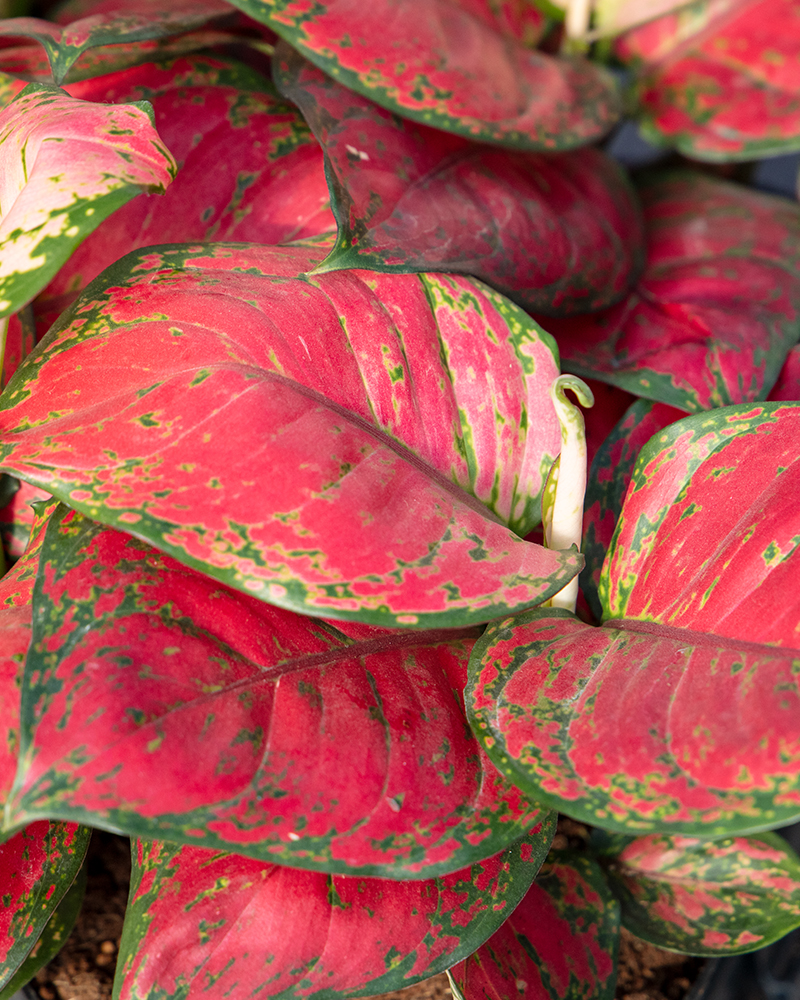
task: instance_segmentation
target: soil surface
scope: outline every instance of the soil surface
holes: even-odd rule
[[[86,898],[76,926],[65,947],[51,963],[40,971],[30,985],[41,1000],[110,1000],[117,955],[127,901],[130,872],[130,852],[128,839],[95,830],[89,850]],[[634,937],[623,929],[618,971],[617,1000],[682,1000],[697,976],[703,960],[683,957],[657,948]],[[382,995],[381,1000],[452,1000],[446,973],[404,990]],[[580,838],[582,831],[561,825],[557,837],[563,837],[562,847]]]

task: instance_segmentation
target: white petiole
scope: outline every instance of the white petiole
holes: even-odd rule
[[[591,389],[580,379],[571,375],[561,375],[551,384],[550,393],[561,428],[561,452],[550,471],[543,498],[543,522],[546,547],[553,549],[567,549],[574,545],[580,550],[582,540],[583,510],[587,478],[587,453],[585,427],[582,411],[566,396],[566,390],[571,390],[582,406],[589,408],[595,403]],[[578,580],[577,576],[547,602],[547,606],[575,611],[578,592]]]

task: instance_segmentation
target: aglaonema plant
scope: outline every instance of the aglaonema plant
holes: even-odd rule
[[[598,147],[630,99],[597,57],[606,50],[633,66],[647,128],[700,158],[737,158],[799,144],[767,45],[725,72],[765,79],[779,113],[743,101],[738,134],[721,99],[689,122],[705,80],[719,77],[718,51],[745,36],[762,3],[658,5],[649,13],[607,5],[552,6],[478,0],[297,3],[293,0],[71,1],[40,16],[0,21],[1,276],[5,342],[0,401],[1,532],[9,568],[0,581],[0,1000],[6,1000],[56,952],[80,906],[83,858],[92,826],[132,837],[133,877],[114,990],[116,998],[259,996],[332,1000],[394,990],[448,969],[456,997],[612,998],[621,927],[675,952],[715,956],[760,948],[800,924],[800,861],[773,829],[800,817],[797,566],[798,207],[689,168],[632,179]],[[583,850],[550,849],[559,811],[594,829]],[[588,39],[635,25],[585,59]],[[593,393],[577,376],[597,380],[599,416],[581,415]]]

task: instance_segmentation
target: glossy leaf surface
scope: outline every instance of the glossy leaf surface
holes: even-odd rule
[[[618,45],[618,54],[641,65],[640,97],[646,136],[662,143],[669,143],[691,158],[720,161],[757,159],[800,148],[800,73],[797,65],[800,52],[800,12],[794,0],[747,0],[733,3],[727,2],[692,6],[683,14],[671,15],[625,36]]]
[[[59,823],[42,820],[27,827],[0,846],[0,882],[3,892],[0,908],[0,989],[11,981],[21,964],[25,962],[60,902],[71,886],[81,866],[88,845],[90,830],[70,823]]]
[[[54,911],[27,957],[18,967],[14,975],[6,981],[6,985],[0,992],[0,1000],[11,1000],[35,975],[41,968],[49,963],[63,948],[72,932],[81,909],[85,893],[86,883],[86,865],[84,865]]]
[[[23,686],[23,746],[13,816],[58,815],[141,835],[167,835],[174,841],[228,849],[297,867],[395,878],[424,877],[454,870],[498,851],[530,830],[544,853],[552,837],[555,818],[529,803],[497,774],[467,729],[461,702],[471,635],[374,631],[353,641],[335,629],[231,591],[165,557],[147,545],[60,507],[50,522],[35,599],[36,623]]]
[[[35,525],[27,551],[0,580],[0,806],[5,806],[17,769],[20,732],[20,705],[21,683],[24,660],[31,639],[32,617],[32,594],[43,536],[44,521],[40,518]],[[0,844],[4,837],[0,833]]]
[[[32,83],[0,112],[0,254],[0,316],[10,315],[26,304],[51,278],[81,240],[109,214],[142,191],[163,191],[174,176],[175,162],[160,141],[146,105],[108,106],[74,100],[56,87]]]
[[[467,711],[493,761],[533,798],[607,829],[670,830],[711,836],[761,829],[792,820],[800,811],[796,717],[800,702],[796,679],[800,655],[796,579],[800,512],[798,495],[800,404],[767,403],[723,409],[681,420],[654,436],[639,455],[601,579],[600,592],[607,621],[600,630],[554,612],[527,613],[490,628],[476,646],[471,662]]]
[[[618,118],[621,108],[615,82],[600,68],[581,60],[561,60],[523,47],[462,7],[445,0],[377,0],[366,7],[357,0],[329,0],[311,8],[301,0],[236,0],[234,5],[270,27],[309,60],[347,87],[401,116],[481,142],[492,142],[525,149],[566,149],[585,144],[605,134]]]
[[[581,549],[587,563],[581,575],[581,587],[596,618],[602,620],[603,610],[598,592],[602,566],[611,543],[636,460],[642,448],[653,436],[671,423],[684,418],[682,411],[641,398],[631,405],[600,447],[590,468],[585,499],[584,531]]]
[[[304,278],[320,251],[222,245],[151,249],[109,270],[20,371],[3,398],[4,467],[100,521],[135,532],[188,565],[271,602],[309,613],[394,625],[458,627],[545,600],[580,570],[581,557],[524,543],[478,502],[451,483],[457,478],[519,524],[535,517],[543,469],[549,467],[555,419],[546,391],[555,365],[549,342],[512,304],[467,279],[439,276],[365,276],[358,271]],[[241,428],[236,456],[229,450],[231,426]]]
[[[755,836],[709,841],[653,834],[630,841],[609,863],[607,873],[612,887],[622,903],[622,923],[634,934],[661,947],[696,955],[721,955],[742,953],[763,947],[800,925],[800,860],[781,836],[767,832]]]
[[[529,611],[489,628],[473,650],[466,700],[470,722],[494,763],[529,796],[594,826],[620,831],[676,831],[711,837],[757,830],[789,822],[800,815],[799,743],[796,724],[800,701],[796,678],[800,663],[800,653],[656,624],[633,622],[592,628],[566,612],[554,609]]]
[[[642,227],[637,199],[621,168],[597,148],[558,154],[515,153],[493,149],[397,117],[366,98],[352,93],[282,43],[275,51],[274,76],[283,94],[299,106],[324,150],[339,229],[336,246],[318,271],[357,267],[395,273],[436,270],[470,274],[482,279],[530,311],[561,314],[602,308],[621,298],[640,269],[644,255]]]
[[[165,195],[135,198],[116,212],[81,244],[36,301],[37,325],[43,333],[82,288],[108,266],[132,250],[157,243],[220,240],[276,244],[335,230],[324,172],[322,152],[297,111],[268,92],[266,79],[233,60],[207,55],[193,55],[162,65],[149,64],[68,86],[71,95],[85,100],[127,102],[147,99],[152,105],[159,134],[177,161],[179,173]]]
[[[559,343],[564,368],[579,375],[601,379],[637,395],[690,412],[765,398],[776,380],[789,350],[800,337],[800,207],[785,199],[763,194],[695,172],[678,171],[657,174],[640,186],[649,250],[645,272],[627,299],[607,310],[588,316],[544,321]]]
[[[679,421],[664,430],[640,452],[600,584],[605,617],[648,620],[756,643],[768,643],[800,650],[800,621],[797,592],[792,582],[798,571],[798,538],[800,534],[800,403],[763,403],[756,406],[728,408]]]
[[[395,882],[295,871],[229,855],[161,843],[137,842],[131,898],[121,944],[114,994],[122,1000],[152,996],[219,999],[234,991],[268,997],[303,996],[320,1000],[379,993],[404,987],[441,971],[473,951],[504,921],[525,894],[543,859],[524,839],[504,853],[437,880]]]
[[[619,937],[620,909],[598,864],[587,855],[568,852],[551,852],[525,898],[501,928],[471,956],[449,971],[465,1000],[517,1000],[522,995],[528,1000],[612,1000],[615,991]]]
[[[160,10],[154,7],[144,10],[92,15],[74,22],[63,28],[49,21],[27,17],[0,20],[0,35],[33,38],[44,47],[49,59],[54,81],[60,85],[70,68],[87,49],[105,45],[148,40],[197,29],[213,18],[230,14],[230,6],[222,0],[172,0]]]

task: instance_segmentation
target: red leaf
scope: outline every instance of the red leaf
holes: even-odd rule
[[[4,395],[5,467],[97,519],[131,531],[222,582],[300,611],[386,624],[460,626],[546,600],[577,572],[581,557],[526,544],[452,482],[457,480],[523,530],[538,516],[543,470],[550,465],[559,432],[547,390],[556,370],[548,338],[507,301],[466,279],[339,272],[312,280],[302,273],[320,258],[307,249],[284,250],[223,245],[155,249],[114,266],[76,309],[73,325],[54,331],[45,351],[31,357]],[[241,432],[235,456],[230,450],[230,427]]]
[[[523,840],[502,854],[437,880],[395,882],[303,872],[194,848],[139,842],[136,847],[131,899],[121,945],[115,993],[123,1000],[153,996],[216,999],[240,992],[268,998],[292,995],[338,997],[396,990],[439,972],[476,949],[503,922],[527,890],[543,859]]]
[[[45,820],[30,825],[0,845],[0,885],[2,889],[0,900],[0,988],[8,986],[22,963],[27,959],[60,902],[73,882],[83,860],[88,844],[90,831],[70,823],[52,823]]]
[[[181,168],[169,190],[160,198],[140,197],[123,206],[81,244],[36,301],[39,330],[45,330],[85,285],[113,262],[132,250],[156,243],[219,240],[274,244],[331,231],[335,229],[323,168],[322,152],[296,111],[261,89],[266,83],[236,63],[211,56],[189,56],[162,66],[148,64],[66,87],[73,96],[86,100],[124,102],[146,99],[152,103],[158,132]]]
[[[493,762],[531,797],[605,828],[625,830],[673,830],[710,836],[761,829],[794,819],[800,811],[800,746],[797,736],[800,607],[795,584],[800,531],[798,442],[800,438],[800,402],[726,408],[678,421],[652,438],[639,455],[601,580],[605,626],[595,630],[559,612],[526,613],[489,628],[471,656],[467,709]]]
[[[610,858],[607,873],[614,891],[621,899],[623,924],[634,934],[661,947],[696,955],[727,955],[751,951],[775,941],[800,924],[800,859],[775,832],[707,842],[693,838],[652,835],[632,840]]]
[[[20,730],[20,691],[23,662],[31,639],[33,586],[38,566],[46,519],[39,519],[34,529],[27,551],[0,580],[0,805],[4,806],[13,783],[17,768]]]
[[[599,587],[607,618],[636,618],[757,643],[767,643],[800,649],[800,620],[796,579],[800,532],[800,403],[766,403],[751,407],[724,409],[672,425],[651,441],[639,457]]]
[[[525,149],[564,149],[586,144],[603,135],[619,117],[620,103],[615,81],[601,68],[581,60],[561,60],[524,48],[449,0],[375,0],[365,7],[361,0],[329,0],[310,9],[304,0],[237,0],[233,5],[268,25],[308,59],[349,88],[405,117],[482,142],[494,142]]]
[[[283,93],[300,107],[324,150],[339,227],[337,245],[316,272],[359,266],[393,273],[433,270],[470,274],[486,281],[530,311],[564,314],[601,308],[621,298],[638,271],[644,255],[641,219],[636,197],[622,169],[596,148],[559,154],[514,153],[495,150],[400,118],[340,86],[281,42],[275,52],[274,75]]]
[[[800,401],[800,345],[796,345],[788,354],[786,360],[777,380],[768,398],[774,401]]]
[[[590,468],[585,499],[582,550],[587,563],[581,577],[581,586],[596,619],[600,620],[604,615],[598,592],[602,567],[617,524],[636,460],[642,448],[656,433],[684,416],[682,412],[666,405],[641,399],[633,403],[600,447]],[[595,407],[586,412],[587,427],[597,405],[597,395]]]
[[[800,207],[782,198],[760,193],[701,174],[678,171],[658,175],[640,187],[649,246],[647,267],[635,290],[620,304],[593,316],[543,320],[547,329],[557,337],[565,370],[597,378],[636,394],[689,412],[764,398],[774,383],[789,350],[797,340],[800,317]]]
[[[524,996],[526,1000],[570,1000],[589,996],[594,1000],[612,1000],[615,991],[620,918],[619,905],[608,887],[602,870],[589,856],[567,852],[551,852],[523,901],[495,934],[470,957],[449,971],[465,1000],[512,1000]]]
[[[12,18],[0,20],[0,35],[13,37],[17,36],[34,38],[44,46],[51,64],[53,79],[58,85],[62,82],[68,71],[85,50],[98,46],[140,41],[177,34],[201,27],[208,21],[228,14],[231,8],[222,0],[169,0],[169,5],[159,8],[155,4],[142,11],[127,10],[103,14],[97,13],[72,23],[62,29],[51,22],[31,17]]]
[[[800,74],[797,67],[800,50],[800,13],[794,0],[725,0],[698,8],[696,4],[629,33],[618,43],[618,54],[639,64],[642,79],[640,93],[646,135],[662,143],[668,141],[691,158],[713,160],[749,160],[797,149],[800,130]]]
[[[800,704],[797,677],[800,661],[798,652],[650,623],[627,620],[593,628],[556,609],[529,611],[489,628],[476,645],[470,664],[470,683],[465,694],[470,721],[494,763],[529,796],[600,828],[627,831],[676,831],[711,837],[756,830],[789,822],[800,814],[800,745],[796,722]]]
[[[0,316],[10,315],[26,304],[44,287],[82,239],[113,211],[143,190],[163,191],[174,177],[175,163],[153,127],[148,107],[134,104],[114,107],[75,100],[55,86],[32,83],[0,112],[0,251]]]
[[[13,816],[58,815],[141,835],[162,833],[177,841],[238,850],[255,857],[312,869],[405,878],[436,875],[494,854],[530,830],[544,853],[552,836],[554,820],[504,782],[480,751],[467,726],[461,703],[471,638],[457,633],[390,633],[373,629],[364,640],[351,642],[337,630],[228,590],[124,534],[94,524],[61,506],[51,522],[36,600],[36,630],[27,663],[23,697],[24,739]]]

